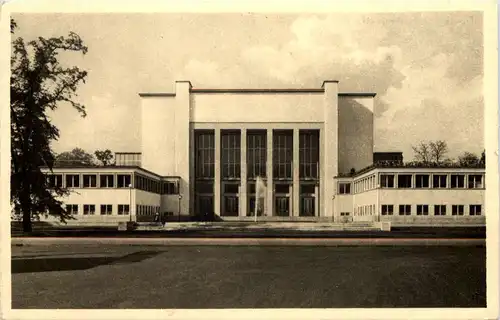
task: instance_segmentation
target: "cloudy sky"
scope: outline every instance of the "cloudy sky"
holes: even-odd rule
[[[481,152],[484,144],[483,105],[483,20],[481,12],[455,12],[414,13],[338,14],[182,14],[14,14],[20,28],[15,35],[27,38],[57,36],[73,31],[79,34],[89,48],[87,56],[65,55],[61,58],[67,65],[76,65],[89,71],[88,82],[79,88],[79,101],[86,105],[88,117],[82,119],[70,106],[61,106],[51,117],[61,131],[61,139],[54,145],[56,153],[78,147],[91,151],[103,148],[119,151],[140,151],[139,92],[172,92],[175,80],[190,80],[194,87],[225,88],[319,88],[324,79],[339,79],[340,90],[346,92],[376,92],[375,151],[403,151],[406,159],[412,159],[411,145],[423,140],[446,140],[450,148],[450,156],[455,157],[464,151]],[[157,128],[167,132],[170,128]]]

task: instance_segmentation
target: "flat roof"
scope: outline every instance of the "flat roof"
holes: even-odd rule
[[[321,89],[313,88],[309,89],[305,88],[300,89],[289,89],[285,88],[281,89],[220,89],[198,88],[193,88],[189,91],[193,93],[204,94],[222,94],[226,93],[239,94],[262,93],[267,93],[271,94],[276,93],[324,93],[326,89],[320,88]],[[340,97],[375,97],[377,93],[369,92],[339,92],[338,95]],[[156,93],[139,93],[139,97],[175,97],[176,93],[165,93],[160,92]]]
[[[446,172],[462,170],[481,171],[485,171],[485,167],[484,164],[475,165],[467,166],[462,166],[458,164],[442,164],[438,165],[428,164],[421,164],[417,165],[409,163],[405,164],[374,164],[357,171],[353,174],[348,173],[336,175],[335,178],[355,178],[359,176],[363,175],[376,170],[382,170],[386,172],[407,172],[411,171],[418,172],[427,172],[432,173],[437,171],[440,172]]]
[[[139,166],[135,166],[107,165],[108,166],[97,165],[87,166],[84,165],[80,166],[54,166],[51,171],[64,170],[89,170],[96,171],[104,169],[112,169],[116,170],[120,169],[127,170],[137,170],[142,171],[155,176],[159,178],[173,178],[180,179],[180,176],[162,176]],[[42,166],[39,168],[50,170],[47,166]]]

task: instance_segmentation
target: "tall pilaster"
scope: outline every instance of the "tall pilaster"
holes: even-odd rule
[[[180,178],[180,188],[183,192],[180,201],[180,207],[181,214],[186,215],[190,214],[191,190],[194,187],[189,183],[191,182],[190,175],[190,124],[191,112],[190,97],[191,83],[188,81],[176,81],[175,94],[175,101],[174,126],[173,130],[174,134],[174,150],[172,150],[175,156],[175,169],[176,173]],[[148,125],[146,122],[144,125]]]
[[[293,163],[292,161],[293,167],[292,169],[293,173],[293,189],[292,199],[293,203],[292,208],[292,216],[299,216],[299,212],[300,208],[299,206],[300,196],[300,165],[299,152],[300,130],[296,128],[293,131]]]
[[[267,186],[266,209],[266,213],[269,217],[274,215],[274,209],[273,202],[274,204],[273,195],[274,186],[273,179],[273,130],[268,128],[267,133],[267,160],[266,165],[267,165],[266,169],[267,177]]]
[[[241,138],[240,147],[240,178],[241,184],[240,182],[239,205],[239,217],[243,217],[247,215],[247,156],[247,129],[242,129],[240,134]]]
[[[214,180],[214,213],[220,216],[221,212],[221,154],[221,130],[218,128],[216,128],[214,137],[215,139],[215,166],[214,171],[215,175]]]
[[[322,186],[323,194],[322,201],[324,204],[324,209],[320,211],[327,216],[333,216],[338,213],[334,213],[334,201],[336,193],[336,187],[335,178],[338,174],[339,157],[338,148],[338,81],[331,80],[323,82],[324,94],[324,125],[323,136],[321,140],[323,142],[322,146],[324,149],[322,160]]]

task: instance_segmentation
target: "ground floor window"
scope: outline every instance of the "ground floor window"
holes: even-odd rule
[[[482,207],[481,205],[470,205],[469,212],[469,213],[471,216],[476,215],[481,215],[481,211]]]
[[[399,205],[399,215],[411,215],[411,205]]]
[[[429,213],[429,206],[427,205],[417,205],[417,215],[428,215]]]
[[[118,205],[118,215],[128,215],[129,213],[130,208],[128,204],[126,205],[121,204],[123,205]]]
[[[83,214],[86,215],[94,215],[95,213],[95,205],[91,204],[93,205],[85,204],[84,206],[84,210]]]
[[[434,215],[438,216],[442,216],[446,215],[446,205],[435,205],[434,208]]]
[[[101,214],[102,215],[111,215],[112,213],[112,205],[110,204],[104,204],[100,206]]]
[[[67,206],[66,204],[66,209],[67,213],[71,215],[75,215],[78,214],[78,205],[74,204],[68,204]]]
[[[384,215],[393,215],[394,210],[394,206],[392,205],[382,205],[382,209],[381,214]]]
[[[452,205],[452,215],[464,215],[464,205]]]

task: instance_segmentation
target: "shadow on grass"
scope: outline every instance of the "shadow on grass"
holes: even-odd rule
[[[25,259],[16,259],[11,261],[11,269],[12,274],[21,273],[58,271],[79,270],[84,270],[93,268],[102,265],[123,264],[139,262],[157,255],[162,251],[140,251],[119,257],[83,257],[47,258]]]

